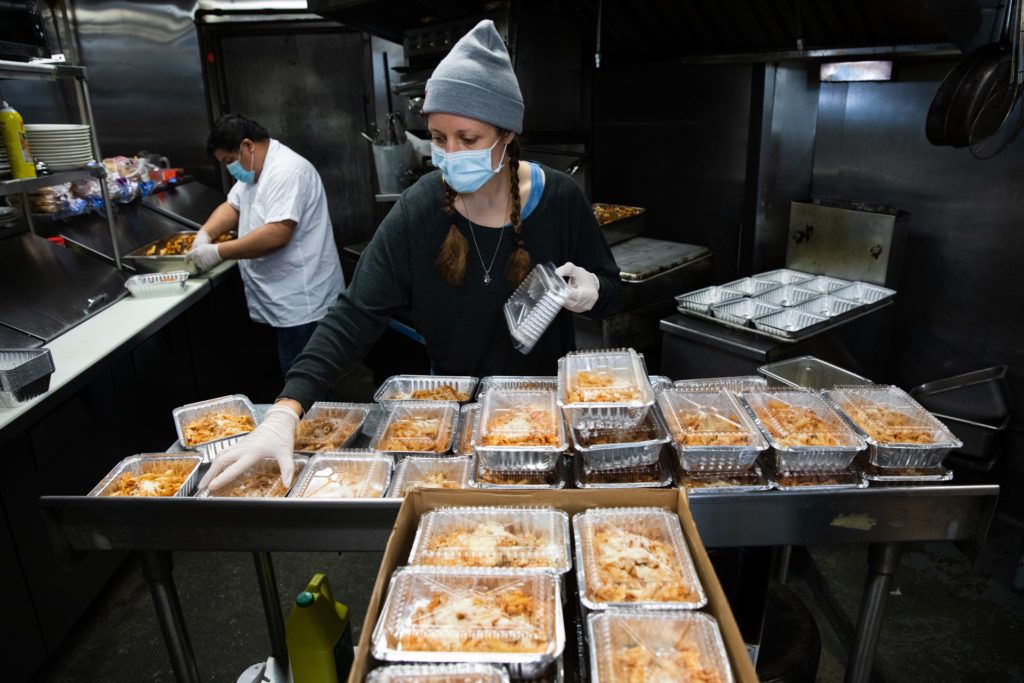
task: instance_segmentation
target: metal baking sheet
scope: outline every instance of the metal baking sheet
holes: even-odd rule
[[[643,237],[635,237],[612,247],[612,252],[619,267],[621,280],[628,282],[642,282],[682,266],[707,255],[709,251],[707,247]]]

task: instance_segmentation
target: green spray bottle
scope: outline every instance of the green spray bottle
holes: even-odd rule
[[[353,644],[347,606],[334,601],[326,574],[316,573],[304,591],[298,594],[286,625],[286,641],[292,676],[294,683],[336,683],[346,680],[354,659]]]

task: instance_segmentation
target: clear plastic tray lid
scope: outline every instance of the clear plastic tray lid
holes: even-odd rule
[[[486,391],[496,389],[534,390],[557,390],[557,376],[533,376],[507,375],[505,376],[489,376],[481,379],[478,389],[478,401]]]
[[[422,567],[404,567],[396,570],[392,576],[386,602],[372,638],[372,655],[386,661],[492,662],[512,664],[550,664],[563,652],[565,643],[565,633],[561,607],[560,581],[556,574],[541,570],[442,569]]]
[[[467,488],[472,459],[468,457],[457,457],[445,458],[412,456],[404,459],[397,464],[389,495],[391,497],[404,497],[406,493],[416,488],[437,489],[460,489]]]
[[[569,294],[570,286],[561,276],[557,275],[555,267],[552,263],[542,263],[535,266],[506,302],[504,306],[505,319],[516,349],[523,353],[529,353],[537,342],[560,312]]]
[[[703,613],[678,611],[666,612],[614,609],[589,615],[587,625],[592,680],[598,683],[630,683],[634,681],[674,682],[695,681],[726,683],[734,681],[722,636],[715,618]]]
[[[633,349],[614,349],[602,351],[569,352],[559,363],[559,403],[570,408],[589,406],[601,407],[611,404],[634,407],[649,405],[653,402],[653,392],[643,361]]]
[[[370,672],[366,679],[366,683],[509,683],[509,675],[505,669],[496,665],[472,663],[448,664],[392,665],[378,668]]]
[[[479,403],[472,403],[461,406],[453,449],[453,454],[460,456],[470,456],[474,454],[473,445],[473,441],[475,434],[478,419],[479,407]]]
[[[477,567],[515,569],[546,569],[562,574],[571,568],[569,545],[569,519],[566,513],[552,509],[516,507],[465,507],[439,509],[422,515],[408,564],[441,567]]]
[[[614,606],[634,606],[652,609],[698,609],[706,604],[706,598],[676,516],[660,508],[594,508],[573,517],[574,534],[577,552],[577,572],[582,602],[589,610],[604,609]]]
[[[794,389],[760,392],[746,392],[740,396],[749,408],[774,449],[809,449],[820,450],[833,449],[858,451],[867,447],[863,441],[832,408],[828,406],[819,394],[809,391]]]
[[[485,393],[480,405],[477,428],[473,440],[475,450],[525,450],[564,451],[567,445],[565,438],[564,423],[556,402],[556,393],[552,391],[494,390]]]
[[[383,496],[389,485],[392,468],[391,458],[369,450],[358,450],[354,449],[336,454],[324,454],[313,456],[306,465],[302,474],[293,485],[287,497],[308,498],[378,498]]]
[[[763,449],[767,446],[759,430],[751,421],[733,394],[725,389],[715,392],[701,392],[675,388],[663,392],[657,396],[658,405],[668,424],[673,440],[682,448],[754,446]]]
[[[737,395],[745,391],[767,389],[767,380],[763,377],[755,375],[744,376],[688,379],[674,381],[673,386],[678,389],[689,391],[715,392],[725,390]]]
[[[396,403],[381,422],[375,435],[370,444],[370,448],[384,452],[405,453],[431,453],[442,454],[448,452],[452,445],[459,407],[455,402],[414,401]]]
[[[901,448],[960,448],[963,443],[936,418],[903,390],[895,386],[859,385],[835,388],[824,392],[826,397],[842,412],[869,443],[882,446],[897,446]]]
[[[396,375],[387,379],[375,393],[374,401],[390,407],[396,402],[411,401],[422,401],[435,402],[442,401],[469,402],[473,397],[478,382],[477,378],[468,376],[410,375]]]

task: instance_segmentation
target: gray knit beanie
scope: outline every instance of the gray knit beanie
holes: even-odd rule
[[[479,120],[521,134],[524,110],[523,98],[506,48],[492,20],[483,20],[457,42],[446,57],[440,62],[427,82],[425,101],[421,111],[426,114],[437,112],[454,114]]]

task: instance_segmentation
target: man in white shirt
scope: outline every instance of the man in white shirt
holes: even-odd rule
[[[198,233],[188,257],[203,272],[228,259],[238,260],[251,319],[275,328],[281,372],[286,373],[311,336],[315,328],[345,286],[330,221],[324,188],[318,172],[308,161],[275,139],[257,122],[240,114],[227,114],[217,121],[209,136],[206,150],[238,180],[230,191],[226,202],[216,208]],[[239,239],[217,243],[217,238],[237,227]]]

